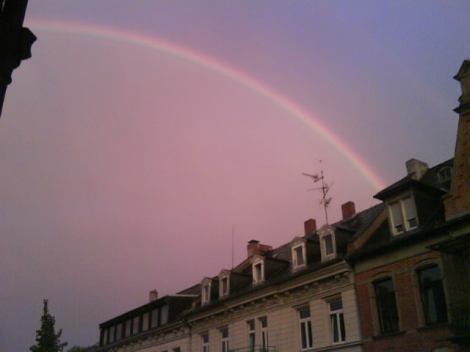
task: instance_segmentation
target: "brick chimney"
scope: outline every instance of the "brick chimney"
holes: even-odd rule
[[[149,302],[150,302],[154,301],[158,299],[158,291],[156,289],[152,289],[154,290],[149,291]]]
[[[304,227],[305,235],[307,235],[311,234],[315,232],[317,228],[316,227],[316,220],[312,218],[310,218],[304,222]]]
[[[427,171],[428,167],[427,163],[424,162],[413,158],[406,161],[406,167],[408,176],[409,176],[413,179],[419,181],[422,177]]]
[[[452,173],[451,185],[451,189],[444,202],[446,219],[449,219],[470,213],[470,145],[469,141],[470,131],[470,60],[465,60],[462,64],[457,74],[454,78],[460,83],[462,94],[459,98],[459,106],[453,110],[459,114],[459,119],[454,159],[454,169]]]
[[[355,203],[351,201],[349,201],[341,205],[342,212],[342,216],[343,220],[350,218],[354,216],[356,212],[355,207]]]
[[[267,245],[259,243],[259,241],[255,240],[251,240],[248,242],[247,249],[247,253],[248,257],[250,257],[254,255],[263,255],[267,252],[272,250],[272,246]]]

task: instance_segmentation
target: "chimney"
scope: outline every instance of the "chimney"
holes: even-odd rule
[[[267,252],[272,250],[272,247],[267,245],[261,244],[256,240],[251,240],[248,242],[247,249],[247,253],[248,257],[250,257],[254,255],[263,255]]]
[[[155,288],[154,290],[149,291],[149,302],[150,302],[154,301],[158,299],[158,292]]]
[[[343,220],[350,218],[354,216],[356,212],[355,207],[355,203],[351,201],[349,201],[341,205],[342,212],[342,216]]]
[[[408,176],[412,178],[414,180],[419,181],[426,172],[428,169],[428,164],[424,162],[417,159],[409,159],[406,163],[406,167]]]
[[[316,227],[316,220],[312,218],[310,218],[304,222],[304,227],[305,235],[307,235],[311,234],[315,232],[317,228]]]

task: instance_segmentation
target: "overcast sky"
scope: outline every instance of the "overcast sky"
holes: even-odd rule
[[[254,238],[277,247],[303,232],[303,221],[313,216],[320,227],[324,222],[318,192],[308,191],[314,185],[301,172],[318,173],[322,159],[327,182],[332,183],[330,219],[339,221],[341,204],[352,199],[360,211],[378,202],[372,198],[379,188],[347,155],[356,155],[386,185],[405,175],[404,161],[414,156],[433,165],[452,157],[458,117],[453,111],[460,93],[457,82],[452,79],[464,58],[470,57],[469,1],[204,1],[30,0],[25,24],[39,37],[33,48],[33,57],[14,72],[14,82],[8,89],[0,126],[0,307],[0,352],[28,351],[38,327],[43,297],[50,299],[50,308],[68,344],[92,345],[98,339],[98,323],[147,302],[148,291],[155,288],[162,294],[174,293],[230,267],[232,226],[235,234],[235,261],[245,259],[247,241]],[[248,84],[247,79],[286,100],[270,98]],[[287,100],[305,111],[306,121],[288,110]],[[162,48],[163,41],[188,55],[182,57]],[[327,130],[344,148],[338,149],[318,126]],[[215,62],[236,75],[229,75],[210,66]],[[154,45],[142,46],[142,38],[152,38]],[[204,56],[206,64],[189,59]]]

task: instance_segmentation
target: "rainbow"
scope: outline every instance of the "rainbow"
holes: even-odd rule
[[[112,27],[68,21],[44,20],[35,19],[28,21],[27,26],[34,31],[45,31],[67,33],[133,45],[137,45],[145,48],[152,49],[205,68],[242,85],[267,99],[290,115],[321,136],[342,155],[367,179],[376,190],[384,188],[385,183],[357,153],[323,124],[295,102],[242,71],[203,54],[177,45],[159,38]]]

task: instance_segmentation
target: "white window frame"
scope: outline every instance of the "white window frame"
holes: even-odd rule
[[[413,193],[408,193],[388,202],[387,206],[389,215],[391,232],[395,235],[403,234],[408,231],[415,229],[419,226],[419,221],[417,212],[415,199]],[[399,208],[403,221],[403,231],[398,231],[396,227],[395,220],[393,214],[392,208],[395,204],[399,204]],[[416,226],[411,226],[409,220],[412,219],[407,216],[408,215],[406,211],[405,204],[405,199],[411,199],[411,204],[413,208],[415,215]]]
[[[209,336],[209,332],[207,332],[200,335],[201,336],[202,348],[202,352],[209,352],[209,347],[210,343]],[[205,341],[205,338],[207,338],[207,341]]]
[[[226,275],[221,275],[219,278],[219,296],[221,297],[228,296],[230,292],[230,275],[228,274],[224,274]],[[224,292],[224,285],[223,283],[225,279],[226,281],[226,289]]]
[[[321,256],[321,260],[322,262],[336,258],[337,254],[336,249],[337,248],[336,243],[336,238],[334,229],[330,227],[328,227],[322,231],[322,228],[319,232],[320,238]],[[331,236],[332,246],[333,251],[331,253],[327,253],[326,242],[326,238],[327,236]]]
[[[299,320],[299,345],[301,351],[305,351],[313,348],[314,340],[312,327],[312,323],[310,307],[307,305],[297,308],[297,312]],[[300,312],[302,310],[306,308],[308,308],[309,316],[301,319]],[[305,335],[306,347],[302,346],[302,339],[303,334]]]
[[[263,316],[258,318],[259,326],[260,326],[260,330],[261,346],[262,350],[266,350],[266,352],[269,345],[268,325],[268,321],[267,316]],[[262,321],[265,320],[266,324],[264,327]]]
[[[209,279],[204,279],[201,286],[201,305],[205,305],[210,303],[211,299],[211,295],[212,281]]]
[[[328,303],[330,323],[330,330],[331,340],[332,344],[337,344],[342,343],[346,341],[346,327],[344,319],[343,302],[341,297],[336,297],[331,299],[326,303]],[[332,303],[339,300],[341,303],[341,309],[332,309],[331,304]],[[339,340],[335,341],[334,336],[334,329],[336,328],[338,332],[338,339]],[[344,331],[341,326],[341,320],[343,321]],[[337,319],[333,319],[334,316]],[[336,326],[332,325],[335,324]],[[343,337],[344,334],[344,339]]]
[[[259,259],[254,260],[252,265],[252,269],[253,285],[256,285],[261,283],[265,281],[265,267],[264,260],[261,258],[257,258]],[[260,267],[260,277],[258,277],[257,268],[258,267]]]
[[[306,247],[304,242],[302,242],[292,246],[291,251],[292,257],[292,261],[293,269],[296,270],[306,267],[307,263],[306,256]],[[301,252],[303,263],[299,264],[298,255],[297,249],[301,248]]]
[[[228,326],[220,329],[219,328],[221,339],[221,352],[229,352],[229,331]],[[224,332],[225,330],[227,334],[228,335],[224,337]]]

